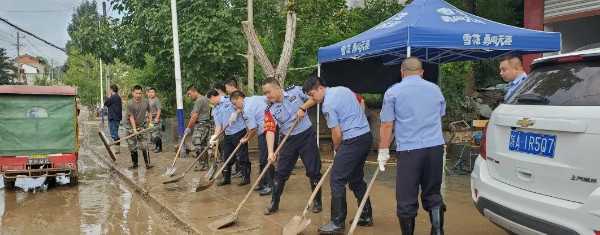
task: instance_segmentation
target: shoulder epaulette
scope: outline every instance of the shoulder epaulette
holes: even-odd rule
[[[289,91],[295,88],[297,86],[293,85],[288,86],[285,90],[285,91]]]

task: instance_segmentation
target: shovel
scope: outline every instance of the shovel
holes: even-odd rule
[[[365,194],[362,199],[359,207],[354,217],[353,221],[349,230],[348,235],[352,235],[354,232],[357,226],[358,221],[366,203],[367,199],[369,198],[369,194],[371,190],[377,176],[380,171],[378,166],[366,190]]]
[[[165,173],[166,176],[172,176],[174,175],[176,171],[175,164],[177,160],[180,155],[181,150],[187,136],[187,134],[184,134],[181,140],[179,145],[172,163],[170,167],[168,167]]]
[[[221,174],[224,169],[233,158],[242,145],[241,141],[233,151],[227,159],[223,164],[218,170],[215,175],[212,175],[210,169],[207,174],[208,182],[204,183],[205,184],[200,183],[196,188],[195,192],[197,192],[205,190],[212,186],[217,177]]]
[[[164,184],[174,183],[179,181],[184,178],[184,177],[195,165],[203,155],[207,152],[209,148],[205,148],[188,167],[182,174],[176,177],[163,181],[163,185]]]
[[[299,234],[305,230],[311,222],[311,219],[306,217],[308,210],[326,178],[332,168],[333,163],[329,165],[329,166],[319,181],[308,200],[307,204],[303,211],[301,216],[295,216],[284,226],[282,235],[294,235]]]
[[[101,131],[98,132],[101,140],[103,144],[107,150],[109,154],[109,155],[113,161],[116,161],[116,156],[112,150],[111,151],[110,146],[114,145],[121,142],[131,138],[148,131],[153,129],[153,127],[149,128],[147,128],[137,132],[138,133],[133,133],[118,140],[111,143],[109,141],[105,134]]]
[[[272,164],[272,161],[268,161],[268,163],[250,188],[250,189],[247,193],[244,198],[239,204],[237,208],[233,213],[213,222],[207,226],[214,231],[220,229],[233,225],[237,221],[238,215],[244,203],[248,200],[254,189],[258,184],[262,178],[266,173]],[[277,148],[275,152],[276,157],[288,138],[299,122],[298,117],[294,122],[293,126],[290,129],[287,134]]]

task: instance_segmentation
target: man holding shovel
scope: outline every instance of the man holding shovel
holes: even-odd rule
[[[280,198],[286,183],[300,155],[306,170],[306,175],[310,180],[311,192],[315,189],[321,177],[321,166],[320,155],[316,140],[316,134],[313,128],[309,117],[305,115],[306,109],[315,103],[310,101],[306,104],[303,103],[309,100],[309,97],[305,95],[300,87],[296,86],[290,87],[284,91],[277,80],[273,78],[268,78],[263,81],[263,91],[269,102],[267,110],[265,112],[265,127],[269,161],[277,163],[273,185],[272,196],[272,200],[270,204],[266,209],[264,214],[269,215],[278,211],[279,207]],[[287,133],[293,125],[296,119],[300,120],[296,129],[293,130],[288,138],[287,142],[281,149],[277,157],[274,153],[275,135],[275,124],[278,126],[281,133]],[[321,195],[320,190],[314,200],[312,209],[313,213],[318,213],[322,210]]]
[[[322,104],[322,111],[332,134],[332,139],[335,155],[330,178],[331,196],[331,219],[329,223],[321,226],[319,230],[319,234],[344,234],[345,220],[347,215],[346,192],[346,184],[348,184],[359,204],[365,195],[367,186],[364,180],[363,168],[372,144],[372,137],[366,116],[358,100],[351,97],[357,97],[350,89],[341,86],[335,87],[326,87],[317,76],[313,75],[305,81],[303,89],[312,100]],[[359,226],[369,226],[373,224],[371,203],[368,198],[358,222]]]
[[[222,155],[223,161],[232,153],[240,141],[247,134],[242,117],[235,109],[228,96],[223,96],[215,90],[212,90],[207,93],[207,97],[213,106],[212,114],[215,124],[214,133],[211,137],[209,143],[211,146],[216,145],[220,132],[224,131],[225,135],[223,143],[223,151]],[[251,166],[248,155],[248,148],[247,143],[242,145],[237,153],[236,152],[237,159],[240,163],[240,170],[242,173],[242,177],[241,182],[237,185],[242,186],[250,183],[250,174]],[[216,185],[221,186],[231,184],[231,171],[232,163],[229,163],[223,171],[223,180]]]
[[[380,170],[384,171],[386,162],[389,158],[389,148],[392,132],[394,133],[397,147],[396,152],[397,161],[396,172],[396,195],[397,207],[396,211],[400,226],[403,235],[414,235],[415,219],[419,207],[418,202],[419,191],[420,191],[422,207],[429,212],[431,224],[431,235],[437,235],[444,234],[443,223],[445,208],[440,191],[442,180],[443,156],[443,146],[444,142],[441,119],[445,114],[445,100],[439,87],[435,84],[427,81],[422,78],[424,72],[420,60],[415,57],[409,57],[402,62],[401,67],[402,82],[395,84],[385,92],[381,113],[380,139],[378,159]]]
[[[128,101],[127,112],[127,129],[130,134],[138,133],[138,130],[142,129],[148,125],[152,125],[150,111],[150,106],[147,100],[143,98],[142,87],[138,85],[135,85],[132,90],[132,99]],[[141,150],[143,155],[144,160],[147,170],[153,167],[150,163],[148,147],[148,140],[144,134],[138,134],[137,136],[127,139],[128,147],[130,151],[133,165],[128,169],[136,169],[138,166],[138,150]]]
[[[193,85],[188,87],[186,95],[194,101],[194,104],[187,127],[185,130],[185,134],[189,135],[193,129],[192,138],[192,142],[194,150],[196,154],[200,154],[202,150],[209,147],[209,139],[211,132],[212,128],[212,124],[210,118],[210,110],[209,101],[206,97],[201,95]],[[208,157],[200,160],[199,165],[197,169],[202,170],[208,168]]]
[[[248,141],[256,135],[258,135],[259,158],[260,168],[261,172],[268,163],[268,157],[266,137],[264,130],[264,116],[267,106],[265,96],[257,96],[245,97],[244,93],[240,91],[234,91],[230,98],[237,111],[241,113],[246,125],[248,132],[247,136],[239,140],[243,143],[248,143]],[[274,172],[274,168],[271,166],[265,176],[264,176],[256,189],[259,193],[259,195],[264,196],[271,194],[272,190],[272,180]]]

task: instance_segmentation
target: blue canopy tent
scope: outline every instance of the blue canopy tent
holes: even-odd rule
[[[508,54],[517,55],[535,53],[559,51],[561,46],[560,33],[539,31],[515,27],[495,22],[464,12],[442,0],[415,0],[400,12],[376,26],[364,32],[346,40],[318,49],[318,59],[321,77],[331,85],[343,85],[349,87],[357,92],[382,92],[392,84],[399,81],[399,63],[408,56],[415,56],[427,63],[426,72],[437,74],[437,69],[430,71],[427,66],[449,62],[458,61],[492,59]]]

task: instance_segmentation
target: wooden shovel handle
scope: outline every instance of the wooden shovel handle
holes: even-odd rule
[[[155,127],[150,127],[152,128],[148,128],[138,131],[136,134],[135,132],[129,135],[119,139],[119,140],[113,142],[111,145],[114,145],[121,142],[131,138],[148,131],[154,128]]]
[[[212,181],[216,179],[218,175],[220,175],[227,165],[233,158],[239,149],[242,145],[242,144],[241,140],[236,147],[230,155],[223,164],[214,175],[209,178],[211,182]]]
[[[316,196],[325,180],[326,176],[327,177],[331,170],[333,165],[333,163],[331,163],[328,167],[324,174],[322,176],[309,198],[306,206],[303,211],[302,216],[303,217],[305,217],[308,212],[308,208],[311,206],[312,202]]]
[[[188,134],[186,133],[185,132],[181,140],[177,150],[175,156],[171,165],[171,167],[174,167],[179,155],[180,155],[181,150],[186,138]]]
[[[249,198],[252,193],[254,188],[255,188],[266,173],[272,164],[273,163],[272,161],[268,161],[268,162],[259,176],[252,185],[252,186],[244,198],[239,204],[237,208],[234,213],[234,215],[237,215],[241,209],[243,205]],[[292,132],[297,126],[299,122],[300,121],[297,117],[287,134],[278,146],[275,152],[275,155],[277,155],[285,143]]]
[[[354,217],[353,222],[349,230],[348,235],[352,235],[357,226],[358,221],[361,214],[363,210],[367,200],[369,198],[369,194],[371,190],[377,176],[380,171],[378,167],[377,167],[375,172],[371,180],[362,199],[359,207]]]

